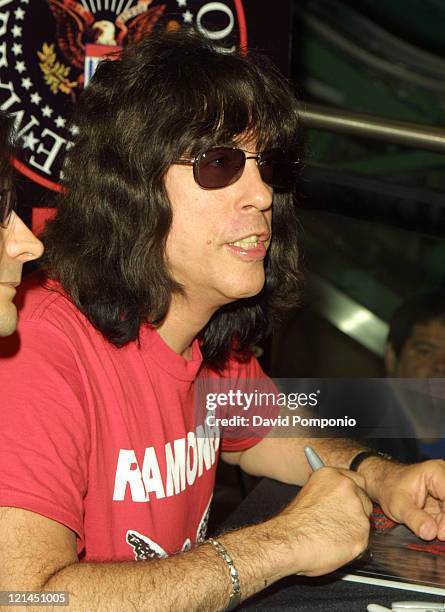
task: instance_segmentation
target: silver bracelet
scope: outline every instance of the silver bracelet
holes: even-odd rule
[[[220,542],[208,537],[207,542],[211,544],[226,563],[228,565],[231,582],[232,590],[228,604],[226,608],[226,612],[233,610],[241,603],[241,590],[238,572],[231,557],[224,546]]]

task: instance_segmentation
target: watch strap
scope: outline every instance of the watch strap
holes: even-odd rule
[[[363,461],[370,457],[379,457],[383,459],[391,461],[393,459],[391,455],[375,450],[370,449],[366,449],[361,451],[355,455],[350,464],[349,469],[353,471],[357,472],[359,467]]]

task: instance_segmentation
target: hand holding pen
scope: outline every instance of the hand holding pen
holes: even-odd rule
[[[291,549],[295,554],[295,562],[299,564],[294,572],[310,576],[319,576],[333,571],[353,560],[366,549],[369,536],[369,515],[372,509],[372,504],[363,490],[363,479],[360,475],[344,470],[324,466],[319,457],[309,451],[310,463],[315,470],[299,493],[276,518],[294,545]]]
[[[402,601],[398,602],[393,602],[389,608],[373,603],[369,604],[367,608],[368,612],[436,612],[445,611],[445,603],[435,602],[409,601]],[[313,448],[309,446],[304,446],[304,452],[307,460],[313,472],[325,467],[325,464]]]

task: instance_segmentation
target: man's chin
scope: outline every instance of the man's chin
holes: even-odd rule
[[[0,337],[6,337],[14,333],[16,329],[17,323],[17,312],[16,308],[14,304],[10,303],[5,306],[0,303]]]
[[[264,286],[264,280],[263,282],[247,287],[240,288],[239,291],[232,291],[233,295],[230,299],[230,301],[235,301],[239,300],[248,299],[256,296],[260,293]]]

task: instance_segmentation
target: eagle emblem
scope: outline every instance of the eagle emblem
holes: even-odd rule
[[[59,49],[70,66],[80,72],[76,81],[70,85],[83,85],[83,74],[86,44],[95,44],[122,47],[130,43],[137,43],[150,32],[163,14],[166,7],[165,3],[151,7],[153,0],[138,0],[137,4],[129,7],[117,14],[112,11],[123,6],[124,2],[115,0],[102,0],[102,5],[104,10],[94,13],[85,7],[85,2],[81,3],[74,0],[47,0],[48,4],[56,23],[56,41]],[[57,70],[67,77],[71,68],[52,61],[53,73]],[[177,29],[181,26],[175,21],[170,20],[167,24],[167,29]],[[58,91],[69,93],[61,86]],[[44,77],[50,85],[47,77],[48,68]]]
[[[102,59],[108,56],[112,59],[119,55],[120,50],[130,43],[136,44],[155,29],[178,30],[192,25],[214,41],[223,52],[231,52],[238,37],[242,47],[247,45],[247,32],[242,0],[224,0],[217,2],[200,0],[0,0],[0,54],[2,62],[0,88],[0,107],[14,116],[17,137],[20,144],[20,152],[14,163],[18,171],[40,187],[57,192],[61,190],[60,177],[66,152],[76,133],[76,126],[71,124],[71,116],[78,97]],[[51,198],[38,192],[30,196],[34,201],[51,203]],[[47,210],[35,207],[32,212],[36,214]],[[29,214],[27,206],[23,214]]]

